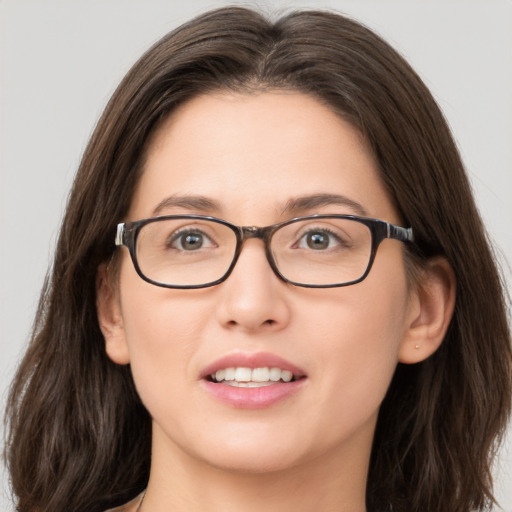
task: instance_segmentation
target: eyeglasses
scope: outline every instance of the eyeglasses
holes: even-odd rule
[[[170,215],[117,224],[116,246],[126,246],[129,250],[135,270],[142,279],[157,286],[182,289],[202,288],[216,285],[226,280],[234,268],[246,239],[259,237],[264,243],[268,261],[275,274],[285,282],[301,287],[324,288],[347,286],[360,282],[367,276],[373,263],[378,246],[386,238],[407,242],[413,242],[412,229],[393,225],[384,221],[350,215],[314,215],[296,218],[266,227],[237,226],[219,218],[197,215]]]

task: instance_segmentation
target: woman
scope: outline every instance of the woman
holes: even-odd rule
[[[19,511],[100,511],[120,505],[122,511],[195,510],[238,510],[455,511],[483,510],[492,502],[491,461],[511,408],[511,351],[502,286],[457,150],[438,107],[416,74],[385,42],[359,24],[331,13],[296,12],[272,23],[251,10],[231,8],[209,12],[164,37],[140,59],[121,83],[102,116],[86,150],[68,204],[52,272],[41,298],[33,339],[11,390],[9,463]]]

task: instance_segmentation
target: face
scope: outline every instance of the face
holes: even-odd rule
[[[251,239],[246,242],[230,278],[215,287],[191,290],[165,289],[145,282],[136,273],[126,248],[121,249],[118,289],[112,315],[114,327],[106,337],[109,356],[120,364],[130,363],[138,392],[153,419],[154,453],[188,457],[214,467],[251,472],[272,471],[335,459],[364,465],[368,458],[378,410],[397,364],[411,313],[401,242],[385,239],[380,246],[372,270],[365,280],[353,286],[327,289],[300,288],[281,281],[268,265],[262,240]],[[216,216],[241,226],[266,226],[297,216],[316,214],[361,214],[399,224],[401,220],[378,176],[375,162],[357,131],[310,96],[289,92],[270,92],[251,95],[219,93],[199,97],[182,106],[159,129],[151,141],[143,173],[126,220],[132,221],[165,214],[199,214]],[[228,367],[275,367],[291,371],[298,379],[255,388],[235,387],[211,382],[208,375]],[[300,198],[327,194],[338,195],[338,199],[303,202]]]

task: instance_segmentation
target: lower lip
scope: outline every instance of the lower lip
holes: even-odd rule
[[[250,409],[256,409],[269,407],[289,397],[299,391],[307,380],[303,378],[296,381],[286,383],[282,382],[267,386],[256,388],[252,388],[236,387],[224,384],[215,383],[207,380],[202,381],[209,393],[219,400],[235,408]]]

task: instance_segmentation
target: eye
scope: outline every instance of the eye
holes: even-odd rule
[[[205,248],[215,247],[213,241],[203,232],[196,230],[181,230],[174,233],[169,237],[168,247],[185,251],[196,251]]]
[[[318,230],[311,230],[302,235],[298,243],[297,247],[302,249],[306,248],[314,250],[323,250],[345,245],[340,237],[330,231],[324,229],[322,230],[316,229]]]

